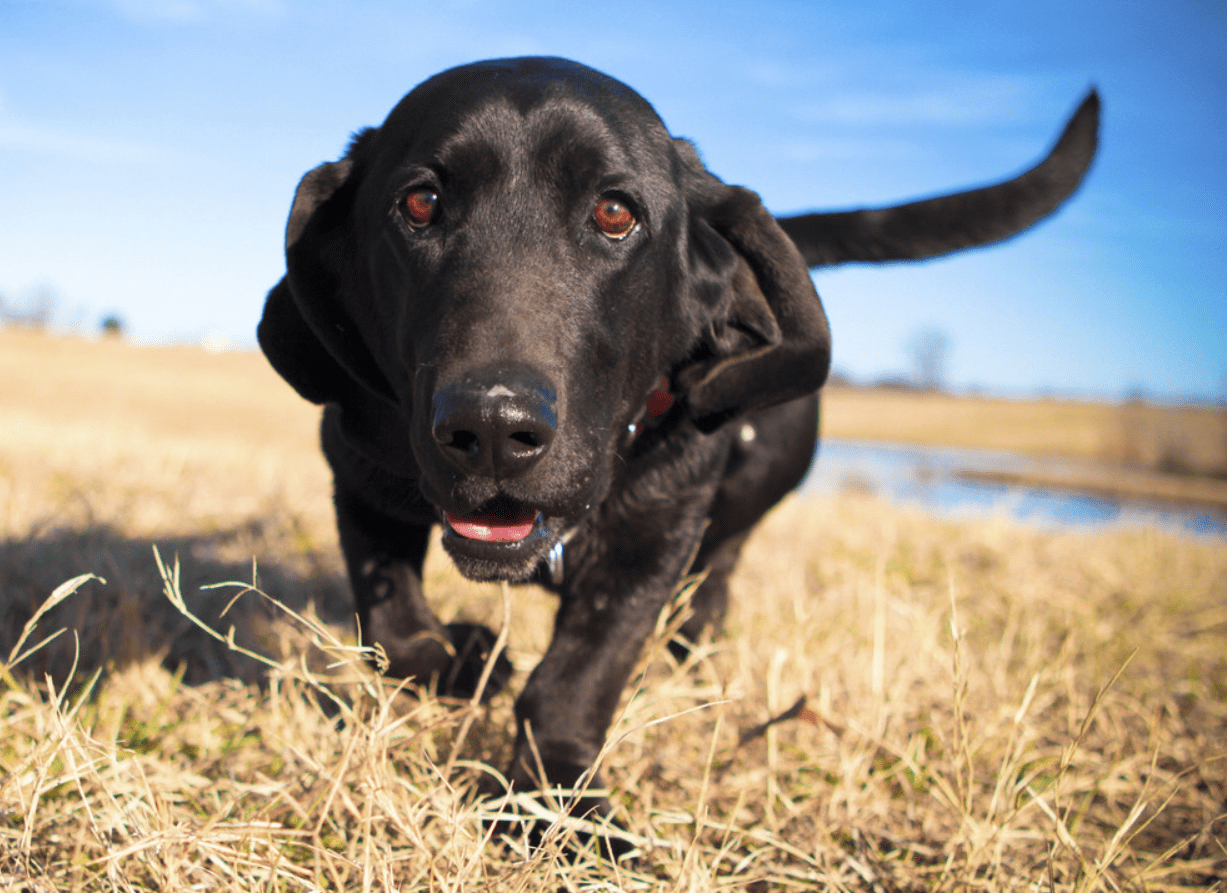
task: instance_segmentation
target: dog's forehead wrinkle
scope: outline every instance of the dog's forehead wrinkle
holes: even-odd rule
[[[584,185],[593,190],[603,180],[630,180],[640,174],[656,184],[669,173],[658,163],[654,143],[672,140],[658,121],[659,134],[612,119],[597,109],[582,104],[569,97],[550,97],[527,109],[518,108],[501,96],[487,101],[473,115],[455,126],[440,142],[432,161],[450,174],[462,174],[469,184],[486,184],[496,180],[515,187],[533,183],[547,187],[567,184]]]
[[[524,115],[539,107],[561,104],[601,109],[609,118],[640,125],[660,122],[659,116],[649,102],[631,87],[609,76],[583,65],[563,60],[542,60],[520,59],[476,63],[444,72],[425,82],[409,94],[407,101],[417,94],[435,103],[447,105],[461,114],[468,114],[482,102],[497,98]]]

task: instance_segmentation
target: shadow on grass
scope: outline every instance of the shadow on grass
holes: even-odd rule
[[[278,661],[310,650],[307,631],[260,595],[235,586],[203,589],[223,582],[252,583],[254,555],[259,588],[298,613],[311,612],[345,639],[353,639],[353,616],[347,584],[338,564],[328,564],[310,547],[293,548],[293,530],[271,521],[251,520],[238,526],[192,536],[145,538],[125,536],[110,525],[94,525],[81,530],[51,529],[19,540],[0,540],[0,661],[6,660],[28,621],[58,585],[81,574],[92,573],[106,581],[91,580],[41,618],[25,649],[62,629],[64,633],[20,663],[13,672],[41,679],[47,673],[60,684],[72,674],[82,680],[100,668],[108,670],[156,658],[172,671],[182,668],[184,681],[192,685],[230,676],[250,682],[263,678],[267,669],[199,630],[167,599],[154,555],[155,545],[169,568],[180,560],[180,590],[190,611],[222,635],[233,626],[236,643]]]

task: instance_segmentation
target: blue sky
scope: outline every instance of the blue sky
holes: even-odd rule
[[[1042,393],[1117,398],[1138,390],[1158,398],[1218,401],[1227,396],[1227,5],[1219,0],[842,3],[838,2],[507,3],[304,0],[0,0],[0,294],[10,307],[53,293],[57,324],[92,332],[103,314],[117,313],[138,342],[181,342],[219,334],[238,347],[251,345],[264,294],[283,272],[282,231],[296,181],[308,168],[341,154],[352,130],[379,123],[401,95],[429,74],[474,59],[533,53],[573,57],[626,81],[650,99],[674,133],[695,139],[710,168],[725,180],[754,187],[775,213],[892,203],[997,180],[1030,165],[1050,146],[1065,118],[1093,83],[1104,99],[1101,155],[1078,196],[1059,215],[1009,243],[922,264],[842,267],[815,277],[833,325],[836,367],[862,380],[909,372],[916,333],[937,328],[949,336],[947,371],[952,386],[1015,395]]]

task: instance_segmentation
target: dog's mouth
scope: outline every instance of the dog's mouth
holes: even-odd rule
[[[443,545],[463,575],[470,579],[482,581],[505,580],[512,582],[524,582],[534,578],[549,552],[558,539],[561,519],[546,517],[540,509],[517,502],[500,500],[465,513],[443,511],[444,525]]]
[[[522,541],[528,537],[541,519],[541,514],[533,508],[527,507],[516,509],[508,507],[499,507],[470,515],[465,515],[449,512],[444,513],[448,526],[452,532],[466,539],[489,542],[513,543]]]

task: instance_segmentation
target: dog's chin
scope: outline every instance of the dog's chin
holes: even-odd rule
[[[524,583],[534,579],[552,548],[561,536],[562,522],[557,519],[546,519],[538,514],[525,536],[515,539],[474,538],[473,524],[453,523],[452,516],[446,516],[443,525],[442,544],[461,574],[471,580],[482,582],[505,581],[512,583]]]

